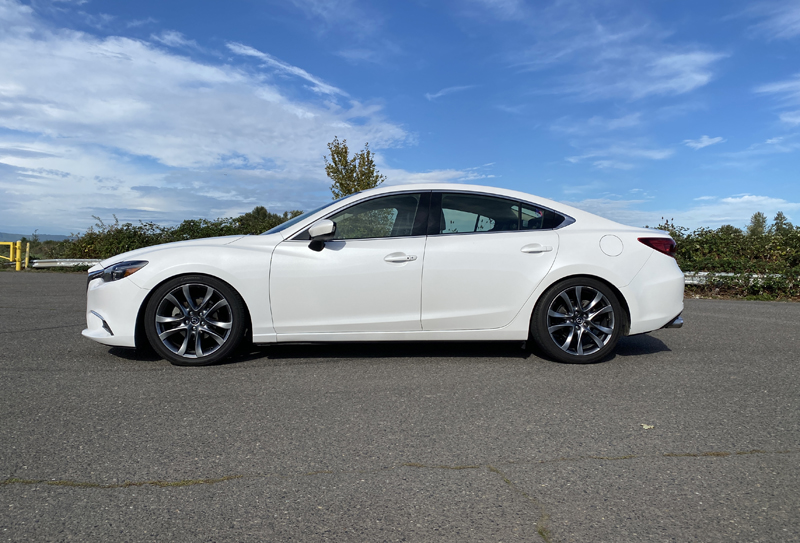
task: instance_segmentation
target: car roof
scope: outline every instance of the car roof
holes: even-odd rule
[[[566,214],[577,220],[585,221],[590,220],[595,220],[615,222],[557,201],[524,192],[496,187],[455,183],[416,183],[418,184],[384,185],[358,193],[364,195],[374,195],[399,191],[423,191],[430,190],[439,191],[472,192],[506,197],[525,201]]]

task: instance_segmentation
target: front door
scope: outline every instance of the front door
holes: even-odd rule
[[[426,239],[424,235],[413,236],[416,212],[428,202],[420,193],[404,193],[361,201],[329,217],[337,225],[335,239],[327,242],[325,248],[318,252],[310,249],[308,241],[287,240],[278,245],[273,253],[270,276],[270,297],[274,328],[278,334],[341,332],[383,332],[420,330],[420,301],[423,259]]]

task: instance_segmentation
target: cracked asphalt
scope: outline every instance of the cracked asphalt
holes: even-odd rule
[[[546,361],[512,343],[255,346],[227,364],[206,368],[178,368],[144,353],[105,347],[80,337],[84,325],[85,275],[33,272],[0,272],[0,541],[317,541],[800,542],[800,304],[687,299],[684,328],[623,339],[614,359],[595,365],[571,366]]]

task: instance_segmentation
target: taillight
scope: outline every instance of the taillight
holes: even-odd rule
[[[672,238],[652,237],[642,237],[637,240],[651,248],[671,257],[675,258],[676,254],[676,243]]]

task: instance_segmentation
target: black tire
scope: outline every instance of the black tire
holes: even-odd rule
[[[158,287],[149,300],[144,317],[144,326],[148,341],[157,354],[177,366],[202,366],[216,363],[231,355],[241,341],[247,327],[247,320],[244,303],[238,293],[227,284],[213,277],[200,275],[188,275],[172,279]]]
[[[577,277],[564,280],[550,287],[538,301],[531,320],[531,337],[545,355],[557,361],[567,363],[592,363],[604,359],[614,350],[627,317],[616,295],[605,283],[586,277]]]

